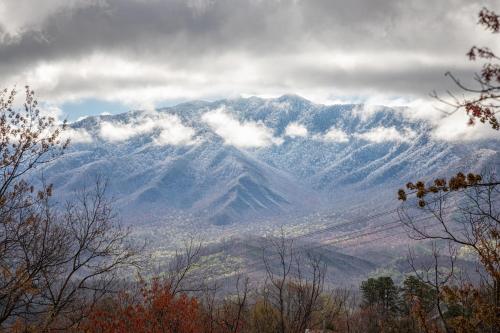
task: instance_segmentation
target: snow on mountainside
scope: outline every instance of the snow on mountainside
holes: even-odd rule
[[[377,194],[382,201],[385,196],[392,198],[397,186],[411,179],[437,174],[448,174],[464,165],[478,169],[491,165],[499,167],[498,141],[488,141],[466,145],[433,140],[430,135],[431,127],[427,122],[407,119],[402,109],[378,107],[367,112],[363,105],[317,105],[299,97],[286,95],[276,99],[247,98],[209,102],[192,102],[153,111],[135,111],[113,116],[89,117],[73,124],[68,134],[73,140],[72,147],[65,157],[50,165],[51,180],[63,195],[80,186],[93,174],[102,174],[110,179],[112,194],[119,209],[127,216],[140,217],[147,223],[146,217],[178,212],[220,224],[286,214],[305,214],[314,210],[330,209],[340,196],[345,199],[350,194],[360,199],[360,192],[387,190]]]

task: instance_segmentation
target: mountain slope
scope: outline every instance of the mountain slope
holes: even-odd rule
[[[379,107],[368,111],[363,105],[318,105],[296,96],[284,96],[276,99],[255,98],[186,103],[152,112],[135,111],[113,116],[90,117],[72,124],[73,145],[65,157],[50,165],[47,173],[62,196],[69,195],[71,191],[80,187],[93,175],[100,174],[110,179],[112,194],[119,209],[128,220],[143,221],[166,214],[185,214],[216,224],[226,224],[266,217],[304,214],[324,209],[333,209],[335,205],[353,196],[358,200],[375,192],[379,201],[393,197],[397,187],[409,180],[432,175],[445,175],[464,166],[480,169],[487,165],[499,167],[498,141],[488,141],[465,145],[433,140],[430,134],[431,127],[428,123],[405,118],[404,110]]]

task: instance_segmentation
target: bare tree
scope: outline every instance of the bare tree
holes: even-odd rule
[[[195,285],[189,281],[190,274],[194,269],[198,263],[200,258],[202,245],[191,238],[187,241],[186,241],[182,250],[176,250],[174,256],[168,263],[165,269],[165,279],[171,287],[171,290],[173,294],[197,291],[201,291],[205,289],[203,286]]]
[[[41,293],[32,307],[33,312],[43,312],[45,318],[43,324],[44,329],[54,328],[67,328],[79,323],[102,297],[118,290],[117,283],[123,281],[119,274],[138,264],[138,259],[136,250],[129,241],[129,231],[120,226],[106,196],[107,182],[97,179],[94,188],[84,188],[80,190],[74,200],[67,202],[64,212],[59,215],[55,213],[50,216],[49,223],[59,230],[63,237],[63,242],[59,250],[61,254],[59,259],[51,266],[42,268],[39,280],[39,286]],[[50,215],[50,206],[47,210]]]
[[[421,262],[417,265],[414,252],[410,249],[408,257],[408,261],[417,279],[429,286],[434,290],[434,300],[435,306],[444,328],[447,333],[451,332],[445,318],[442,299],[443,293],[443,288],[450,283],[454,276],[455,271],[456,249],[450,245],[448,246],[449,254],[448,252],[449,264],[447,268],[441,261],[441,255],[436,243],[434,241],[431,246],[432,250],[432,260],[429,262]]]
[[[267,278],[264,296],[271,305],[277,309],[280,332],[303,332],[312,325],[317,327],[324,321],[314,322],[315,315],[321,311],[320,298],[324,289],[324,279],[326,272],[326,266],[319,256],[309,253],[302,257],[293,249],[293,240],[287,240],[282,230],[281,236],[270,240],[273,255],[269,255],[264,248],[263,257]],[[276,260],[272,261],[275,256]]]
[[[40,282],[44,271],[56,268],[58,263],[62,260],[65,241],[65,231],[51,224],[51,215],[48,211],[44,214],[42,206],[48,195],[47,192],[40,191],[36,202],[31,202],[25,207],[16,207],[16,215],[2,220],[2,243],[0,258],[0,265],[1,269],[0,280],[0,325],[16,317],[26,317],[32,313],[32,306],[41,294]]]
[[[278,258],[278,273],[276,273],[265,250],[263,250],[262,258],[265,265],[267,280],[271,288],[269,287],[270,297],[275,299],[279,313],[279,322],[280,332],[283,333],[287,332],[286,317],[286,307],[285,303],[286,291],[286,285],[290,278],[289,277],[293,262],[293,240],[287,242],[287,240],[282,229],[281,236],[277,239],[271,239],[270,241],[273,249]]]
[[[320,320],[324,320],[323,328],[333,327],[340,331],[348,333],[353,331],[352,323],[353,321],[353,314],[358,306],[356,295],[352,290],[341,288],[332,290],[330,293],[326,294],[321,303],[322,309],[322,314]]]
[[[314,322],[314,313],[318,312],[323,308],[319,300],[324,288],[324,279],[326,271],[326,264],[322,262],[321,258],[307,252],[305,260],[306,265],[303,264],[303,259],[298,256],[296,258],[296,275],[290,286],[294,292],[291,296],[295,303],[295,308],[292,319],[292,326],[299,332],[305,331],[309,325],[316,327],[322,325],[324,320],[320,317],[319,322]],[[307,268],[303,269],[303,265]]]

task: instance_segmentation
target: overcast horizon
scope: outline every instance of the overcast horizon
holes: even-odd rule
[[[30,0],[4,0],[0,5],[0,69],[5,87],[30,85],[36,92],[46,111],[73,121],[83,116],[122,112],[132,109],[151,109],[196,99],[212,101],[216,99],[254,96],[275,97],[285,94],[296,94],[317,103],[361,103],[387,105],[408,105],[425,118],[433,119],[439,116],[429,95],[433,91],[444,93],[455,86],[444,75],[448,70],[466,82],[470,81],[481,64],[469,61],[465,55],[471,46],[495,45],[494,36],[477,24],[477,13],[484,5],[496,10],[495,1],[411,1],[357,0],[348,2],[323,0],[168,0],[48,0],[36,4],[36,11]],[[463,123],[464,114],[454,117],[453,123]]]

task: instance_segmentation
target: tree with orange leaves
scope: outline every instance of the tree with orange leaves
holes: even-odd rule
[[[128,332],[139,333],[173,332],[180,333],[195,333],[203,331],[202,326],[200,306],[197,300],[186,295],[173,293],[169,284],[154,278],[150,286],[144,285],[135,293],[123,293],[114,299],[108,300],[108,304],[101,304],[91,315],[83,331],[91,333],[124,333]]]

